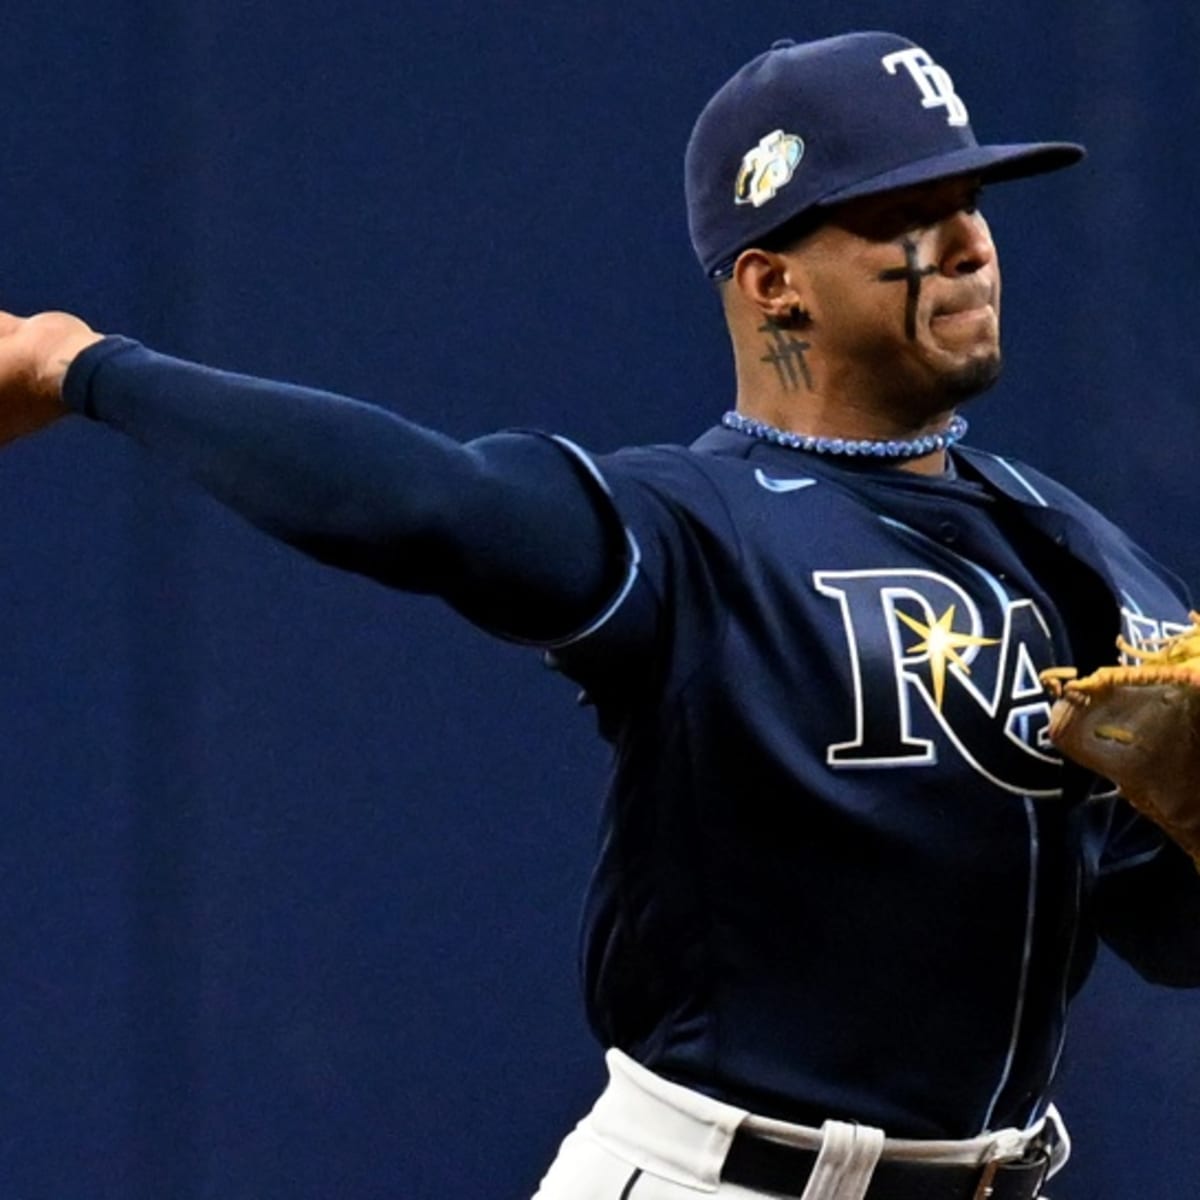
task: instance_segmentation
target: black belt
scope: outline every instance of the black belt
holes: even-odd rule
[[[866,1200],[1035,1200],[1049,1170],[1049,1153],[1043,1148],[1037,1148],[1025,1159],[994,1162],[981,1166],[881,1159],[875,1168]],[[756,1190],[787,1196],[801,1196],[817,1159],[817,1151],[777,1142],[740,1130],[735,1135],[721,1175],[722,1180]]]

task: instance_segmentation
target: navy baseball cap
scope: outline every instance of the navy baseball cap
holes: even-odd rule
[[[696,254],[710,277],[726,275],[740,252],[797,217],[855,198],[964,174],[977,174],[986,182],[1013,179],[1059,169],[1082,159],[1084,147],[1065,142],[979,145],[970,127],[968,112],[947,71],[922,48],[897,35],[880,32],[857,32],[808,43],[779,42],[740,69],[710,100],[696,122],[686,151],[685,176],[689,228]]]

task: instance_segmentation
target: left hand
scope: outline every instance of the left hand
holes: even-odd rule
[[[80,352],[103,337],[78,318],[64,312],[45,312],[26,318],[0,312],[0,445],[45,427],[68,412],[62,400],[62,384],[69,366]]]
[[[1072,760],[1115,783],[1128,802],[1160,827],[1200,865],[1200,663],[1185,653],[1200,632],[1200,620],[1193,616],[1193,629],[1164,642],[1162,650],[1138,652],[1143,661],[1131,666],[1104,667],[1083,679],[1074,679],[1065,671],[1044,672],[1043,681],[1058,698],[1052,710],[1050,736],[1055,745]]]

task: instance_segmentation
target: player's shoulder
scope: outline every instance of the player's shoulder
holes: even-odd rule
[[[1023,503],[1067,513],[1090,526],[1126,540],[1130,540],[1122,529],[1093,504],[1065,485],[1036,468],[1019,460],[973,447],[958,447],[954,453],[961,460],[965,460],[998,490]]]
[[[850,502],[841,488],[814,486],[838,482],[828,465],[786,449],[762,443],[717,426],[687,445],[675,443],[633,446],[588,458],[624,525],[649,556],[656,547],[688,547],[708,562],[724,560],[741,565],[750,546],[762,546],[769,530],[786,529],[792,538],[803,535],[809,543],[820,531],[844,527],[842,508],[851,508],[859,521],[867,511]]]
[[[848,494],[813,485],[842,480],[835,464],[822,462],[816,455],[799,457],[794,451],[758,442],[719,426],[708,430],[690,444],[662,444],[628,448],[596,458],[598,470],[618,488],[623,482],[651,494],[670,507],[716,517],[718,513],[736,525],[753,518],[760,508],[768,511],[781,495],[804,491],[808,509],[824,507],[836,499],[845,502]]]
[[[643,484],[674,490],[682,494],[691,492],[728,494],[731,489],[740,489],[748,478],[753,480],[764,474],[763,465],[790,459],[788,466],[794,467],[798,460],[792,451],[783,451],[782,458],[773,460],[770,452],[780,448],[770,447],[718,426],[708,430],[689,444],[658,444],[625,448],[610,454],[597,457],[597,463],[603,471],[637,480]],[[820,474],[824,464],[814,457],[805,459],[804,468],[812,467]]]
[[[998,489],[1020,502],[1065,514],[1086,530],[1109,564],[1136,564],[1138,569],[1148,571],[1190,604],[1189,589],[1177,575],[1154,557],[1123,528],[1093,504],[1068,487],[1036,468],[1018,460],[974,448],[958,447],[955,455],[968,463]]]

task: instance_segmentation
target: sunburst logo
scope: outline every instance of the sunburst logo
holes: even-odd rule
[[[1062,759],[1048,743],[1051,705],[1038,676],[1045,666],[1058,661],[1050,623],[1032,598],[1007,596],[1003,582],[978,567],[979,590],[973,596],[961,581],[924,568],[862,568],[813,572],[815,591],[837,604],[845,628],[849,688],[852,699],[843,736],[826,744],[826,761],[832,769],[892,769],[953,762],[1003,790],[1022,796],[1059,796],[1062,791]]]
[[[944,613],[930,624],[923,623],[897,609],[894,614],[923,640],[905,649],[908,656],[927,657],[930,668],[935,704],[940,713],[942,708],[947,668],[951,663],[970,676],[970,666],[959,651],[966,648],[998,644],[998,639],[957,632],[953,628],[957,605],[951,604]]]

